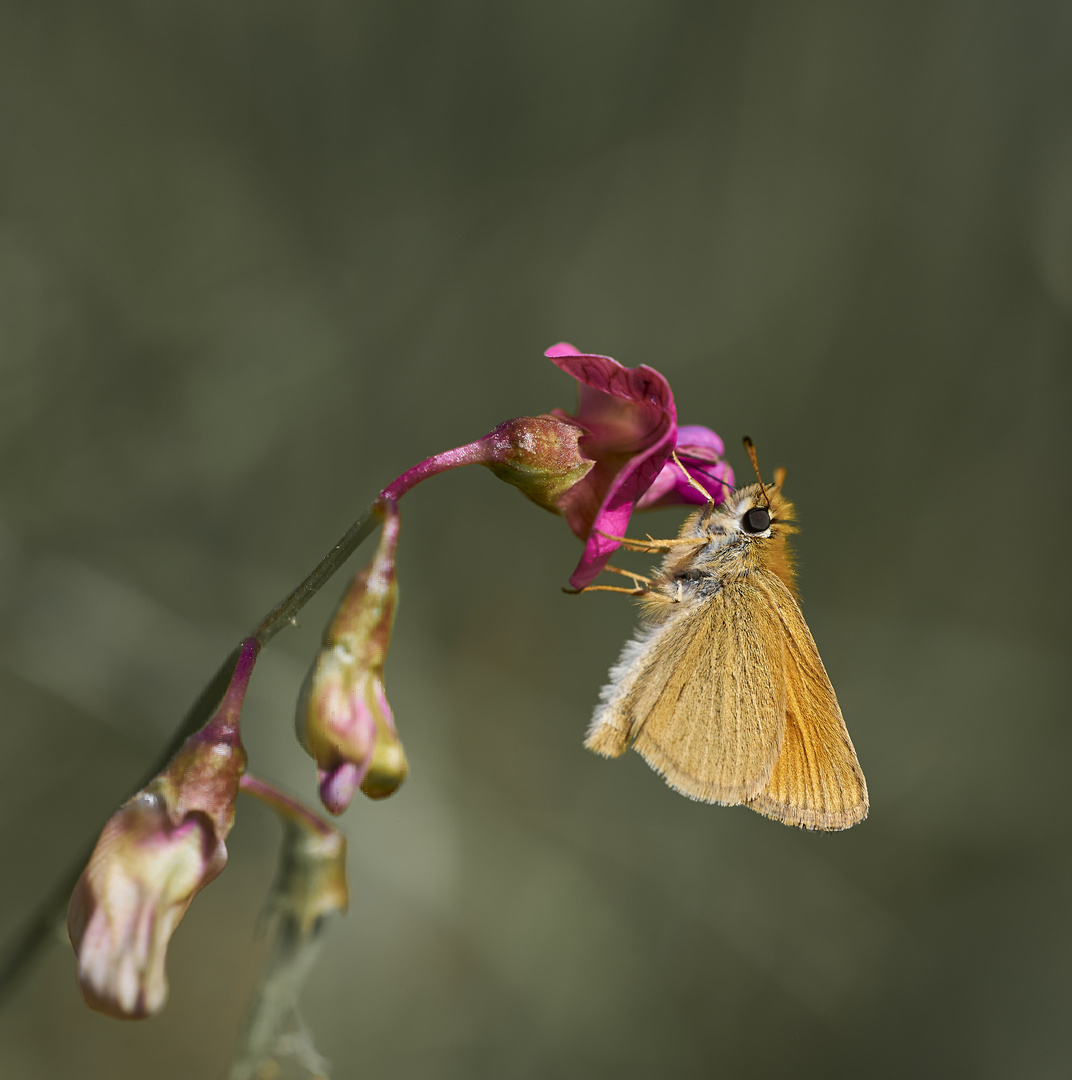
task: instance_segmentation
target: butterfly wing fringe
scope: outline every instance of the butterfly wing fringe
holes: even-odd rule
[[[666,625],[640,627],[633,638],[626,642],[618,661],[610,670],[607,684],[601,689],[600,702],[595,711],[584,742],[586,748],[605,757],[611,758],[621,756],[629,746],[631,723],[628,704],[631,695],[635,696],[639,679],[638,672],[645,674],[650,678],[654,675],[652,660],[658,653],[660,637],[669,629]]]

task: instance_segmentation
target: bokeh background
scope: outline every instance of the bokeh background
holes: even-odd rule
[[[675,796],[635,755],[609,764],[580,747],[597,690],[636,617],[624,598],[561,594],[580,549],[566,527],[478,468],[442,476],[403,501],[400,611],[386,675],[413,771],[396,798],[347,812],[353,899],[304,994],[305,1014],[338,1077],[944,1076],[1068,1076],[1069,1058],[1068,402],[1072,301],[1072,8],[1052,2],[711,3],[706,0],[163,2],[0,2],[0,929],[5,946],[137,781],[222,656],[319,558],[382,485],[419,459],[482,434],[504,418],[575,404],[573,384],[540,355],[555,340],[659,368],[672,382],[682,420],[715,427],[742,477],[741,435],[752,435],[767,471],[782,463],[799,510],[803,604],[870,782],[871,818],[846,834],[814,835]],[[121,1025],[83,1008],[70,953],[57,934],[0,1013],[0,1075],[18,1080],[223,1077],[266,949],[255,922],[273,872],[279,826],[259,805],[241,807],[227,872],[195,902],[170,947],[171,1003],[157,1020]],[[262,656],[243,722],[254,769],[312,797],[313,767],[292,739],[293,700],[343,576]],[[638,523],[655,534],[678,526],[672,510]]]

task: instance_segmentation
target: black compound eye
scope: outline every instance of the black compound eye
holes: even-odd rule
[[[744,514],[741,520],[741,525],[745,532],[755,534],[765,532],[770,526],[771,520],[768,511],[762,507],[753,507]]]

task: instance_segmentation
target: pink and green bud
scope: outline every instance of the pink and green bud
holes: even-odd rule
[[[383,668],[389,644],[398,592],[394,561],[400,520],[395,502],[385,500],[379,505],[384,522],[377,551],[369,564],[356,576],[326,631],[322,647],[306,679],[298,704],[296,726],[299,741],[317,763],[321,802],[335,815],[346,809],[358,788],[371,799],[390,796],[405,779],[409,767],[383,686]]]
[[[499,478],[519,488],[525,496],[538,505],[555,513],[559,513],[559,501],[595,467],[595,461],[582,454],[579,443],[585,432],[579,425],[565,418],[553,415],[544,415],[510,420],[500,425],[482,440],[490,457],[484,463]]]
[[[168,941],[195,895],[222,871],[228,858],[225,840],[233,825],[236,795],[247,760],[239,736],[239,713],[260,644],[252,638],[245,642],[228,690],[213,719],[185,742],[168,766],[110,818],[73,893],[68,912],[68,931],[78,959],[78,979],[84,998],[92,1008],[119,1018],[139,1018],[155,1014],[165,1005],[168,991],[165,963]]]

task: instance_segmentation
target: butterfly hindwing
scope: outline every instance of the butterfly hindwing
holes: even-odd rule
[[[748,803],[753,809],[786,824],[822,830],[843,830],[865,819],[868,809],[866,784],[834,692],[810,632],[792,594],[775,575],[761,572],[757,577],[771,607],[777,612],[783,628],[785,646],[786,724],[781,751],[766,787]]]

